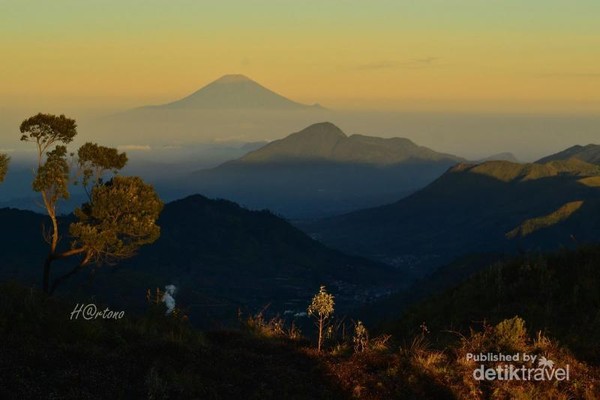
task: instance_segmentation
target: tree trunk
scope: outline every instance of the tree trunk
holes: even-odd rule
[[[321,318],[320,317],[319,324],[319,329],[318,346],[318,350],[319,354],[321,352],[322,338],[323,323],[323,319]]]
[[[47,294],[49,294],[49,288],[50,276],[51,264],[55,257],[59,236],[58,228],[58,224],[55,212],[53,206],[49,202],[46,193],[42,190],[42,196],[44,204],[52,223],[52,233],[50,243],[50,252],[47,257],[44,263],[43,280],[43,291]],[[40,163],[41,166],[41,160]]]
[[[42,288],[43,286],[43,290],[47,295],[49,292],[49,286],[50,276],[51,264],[53,260],[53,256],[54,255],[50,254],[46,257],[44,264],[43,275],[43,281]]]
[[[56,251],[56,250],[58,243],[59,237],[58,224],[56,216],[54,209],[53,208],[51,213],[49,208],[49,212],[52,223],[53,229],[51,245],[51,252],[53,255]]]
[[[52,296],[57,287],[61,284],[66,280],[80,271],[87,265],[90,259],[91,255],[88,251],[83,257],[79,263],[69,272],[55,279],[49,291],[45,292]],[[64,257],[68,257],[69,252],[65,252],[67,253],[63,253]],[[73,252],[73,250],[70,251]]]
[[[79,264],[67,273],[55,279],[48,293],[51,297],[52,296],[54,292],[59,285],[70,277],[74,275],[82,269],[84,265],[80,264]]]
[[[66,258],[75,255],[83,253],[86,250],[82,248],[77,248],[59,254],[53,253],[48,254],[44,262],[43,279],[42,287],[44,292],[47,294],[52,295],[57,285],[78,271],[72,271],[68,273],[66,277],[64,276],[57,278],[50,288],[50,279],[51,265],[54,260]],[[90,259],[90,255],[91,254],[87,253],[82,260],[79,265],[82,267],[88,263]],[[58,283],[55,281],[59,281]]]

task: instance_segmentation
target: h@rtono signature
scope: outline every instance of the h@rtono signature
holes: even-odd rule
[[[125,313],[124,311],[114,311],[109,309],[108,307],[103,310],[99,310],[97,306],[93,303],[85,304],[81,304],[77,303],[74,308],[70,315],[70,320],[77,319],[81,316],[84,320],[103,319],[112,319],[117,320],[123,318]]]

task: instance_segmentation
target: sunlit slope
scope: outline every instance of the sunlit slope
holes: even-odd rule
[[[457,256],[474,252],[523,250],[529,248],[549,248],[600,239],[599,188],[594,184],[600,174],[600,167],[575,159],[541,164],[520,164],[502,161],[496,161],[479,164],[460,164],[447,171],[444,175],[422,190],[407,198],[386,206],[364,210],[324,220],[304,227],[307,231],[330,245],[347,251],[414,267],[442,265]],[[521,229],[522,234],[515,234],[514,229]]]
[[[549,161],[573,159],[576,159],[597,165],[600,164],[600,145],[593,144],[589,144],[585,146],[578,145],[573,146],[565,150],[549,156],[543,158],[537,161],[539,163],[545,163]]]

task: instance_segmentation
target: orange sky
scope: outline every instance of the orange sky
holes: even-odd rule
[[[598,112],[600,108],[600,26],[594,18],[600,14],[598,1],[484,1],[472,0],[370,1],[226,1],[211,5],[195,1],[117,1],[89,2],[57,0],[0,2],[0,109],[59,107],[105,111],[176,100],[226,73],[241,73],[294,100],[309,103],[319,102],[329,107],[406,110],[554,112]]]

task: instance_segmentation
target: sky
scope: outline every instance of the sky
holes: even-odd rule
[[[0,0],[0,110],[78,109],[101,113],[179,99],[225,74],[241,73],[296,101],[349,109],[463,112],[600,113],[600,2],[593,0],[334,0],[240,0],[236,1],[78,0]]]

